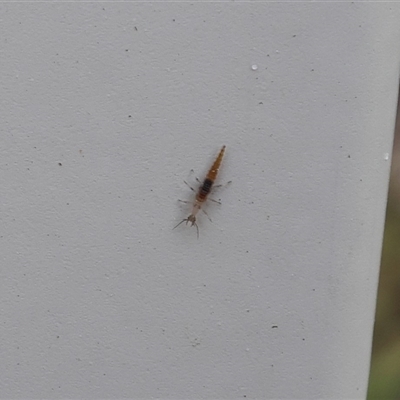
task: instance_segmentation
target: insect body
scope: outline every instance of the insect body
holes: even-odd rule
[[[218,173],[222,160],[225,150],[225,146],[223,146],[213,164],[209,170],[204,180],[196,194],[191,214],[176,225],[173,229],[174,229],[184,222],[186,222],[187,225],[190,221],[191,226],[195,226],[197,230],[197,235],[199,238],[199,231],[198,226],[196,222],[196,216],[200,209],[201,210],[202,206],[205,202],[212,188]]]

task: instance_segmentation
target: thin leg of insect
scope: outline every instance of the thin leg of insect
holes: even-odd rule
[[[208,200],[212,201],[220,205],[222,204],[220,201],[210,198]]]
[[[205,215],[206,215],[210,222],[212,222],[212,220],[208,214],[204,209],[201,209]]]
[[[196,192],[196,190],[189,185],[186,181],[183,182],[194,192]]]
[[[192,204],[192,202],[188,201],[186,201],[178,199],[179,202],[187,204]],[[208,218],[210,221],[211,223],[212,221],[212,220],[208,214],[204,209],[201,209]],[[182,221],[179,224],[173,228],[174,229],[182,223],[182,222],[186,221],[186,219]],[[208,199],[210,200],[219,203],[217,204],[221,204],[221,203],[213,199]]]
[[[232,183],[232,181],[229,181],[224,184],[222,184],[214,185],[213,188],[216,188],[225,187]]]

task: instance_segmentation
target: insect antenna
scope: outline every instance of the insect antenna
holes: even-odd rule
[[[192,226],[194,225],[196,227],[197,233],[197,237],[199,240],[199,229],[197,223],[194,221],[192,221],[188,218],[181,220],[174,228],[171,229],[173,230],[183,223],[184,222],[188,223],[189,221],[192,222]]]
[[[187,221],[186,222],[188,221],[187,217],[186,219],[184,219],[175,226],[174,226],[173,230],[183,223],[183,222]]]

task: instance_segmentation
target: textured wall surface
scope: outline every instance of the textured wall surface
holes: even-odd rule
[[[398,4],[304,3],[4,3],[0,5],[1,216],[0,321],[0,398],[164,398],[179,399],[290,398],[316,399],[363,398],[366,392],[377,280],[399,74],[400,8]],[[192,193],[182,180],[195,184],[195,176],[202,178],[223,143],[228,147],[218,181],[233,183],[214,194],[223,204],[210,203],[206,209],[213,222],[199,214],[200,239],[194,227],[171,228],[191,211],[177,199],[192,200]]]

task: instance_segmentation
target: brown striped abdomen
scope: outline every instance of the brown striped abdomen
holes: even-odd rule
[[[206,199],[211,190],[213,183],[214,182],[207,178],[204,181],[197,194],[196,199],[201,202],[204,202]]]

